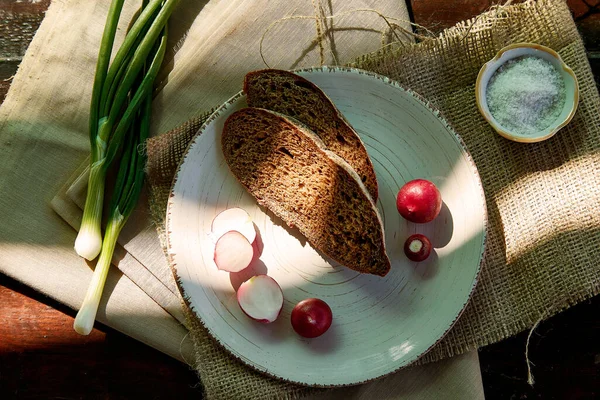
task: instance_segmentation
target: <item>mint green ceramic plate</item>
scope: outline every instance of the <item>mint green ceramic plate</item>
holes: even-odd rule
[[[362,137],[374,164],[379,184],[378,207],[384,220],[387,250],[392,263],[391,272],[384,278],[360,274],[338,265],[330,265],[300,237],[291,235],[272,215],[258,205],[230,173],[220,150],[220,136],[224,121],[230,114],[246,105],[244,96],[240,93],[218,109],[193,140],[178,171],[168,206],[168,249],[174,261],[182,290],[199,319],[217,341],[242,362],[269,375],[297,383],[318,386],[352,385],[382,377],[413,362],[434,346],[448,331],[464,309],[476,284],[485,243],[486,209],[481,183],[475,166],[459,137],[423,99],[386,78],[358,70],[331,68],[318,68],[299,72],[324,90]],[[247,210],[258,226],[264,245],[261,264],[248,274],[231,274],[217,270],[212,258],[214,246],[208,235],[212,220],[221,210],[237,206]],[[266,273],[278,281],[284,292],[285,304],[279,320],[265,326],[246,317],[236,303],[235,288],[252,273]],[[439,217],[431,223],[420,225],[410,223],[400,217],[395,206],[396,193],[403,184],[414,178],[426,178],[436,183],[441,190],[444,206]],[[330,305],[334,315],[332,327],[323,336],[313,339],[304,339],[295,334],[289,322],[291,310],[298,301],[310,297],[320,297]],[[436,249],[427,262],[411,263],[403,254],[403,243],[409,235],[418,232],[430,237]]]

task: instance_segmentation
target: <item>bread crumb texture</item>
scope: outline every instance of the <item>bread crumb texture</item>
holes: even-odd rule
[[[244,84],[244,88],[249,106],[271,110],[292,117],[309,127],[324,143],[327,148],[342,157],[359,175],[373,199],[377,202],[378,194],[377,181],[373,166],[361,139],[323,91],[311,82],[296,74],[287,71],[270,69],[255,71],[247,74]]]

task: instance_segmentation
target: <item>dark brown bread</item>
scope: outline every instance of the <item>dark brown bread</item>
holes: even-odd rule
[[[249,106],[267,109],[292,117],[303,123],[321,139],[327,148],[341,157],[357,172],[371,195],[372,199],[376,202],[378,198],[378,186],[373,166],[362,141],[358,135],[321,89],[301,76],[284,70],[267,69],[248,73],[245,78],[244,88]]]
[[[359,272],[385,276],[391,267],[385,251],[383,226],[375,205],[358,176],[344,160],[324,147],[323,143],[310,131],[285,116],[262,109],[246,108],[231,115],[225,123],[222,135],[222,147],[225,159],[231,171],[241,183],[257,200],[259,204],[266,207],[291,227],[296,227],[316,249],[343,265]]]

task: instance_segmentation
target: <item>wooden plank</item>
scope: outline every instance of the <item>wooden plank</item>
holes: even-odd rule
[[[18,67],[20,63],[20,57],[15,59],[10,59],[0,60],[0,105],[3,102],[10,86],[12,77],[16,74]]]
[[[600,50],[600,0],[568,0],[568,3],[573,13],[574,18],[577,23],[580,32],[584,40],[587,49],[594,51]]]
[[[585,19],[587,16],[598,13],[598,8],[600,5],[600,0],[567,0],[568,5],[573,13],[574,18],[577,20]]]
[[[600,295],[577,305],[540,324],[531,336],[529,354],[536,383],[532,388],[527,382],[527,369],[525,357],[525,348],[529,330],[498,343],[482,348],[479,353],[486,399],[600,399],[600,343],[598,339],[600,332]]]
[[[36,2],[32,1],[23,1],[21,2],[4,0],[0,2],[0,60],[7,58],[13,58],[23,56],[27,48],[44,17],[44,12],[50,4],[49,0]]]
[[[24,0],[20,1],[12,0],[0,0],[0,104],[2,103],[10,86],[10,78],[16,73],[19,64],[27,48],[44,17],[44,13],[49,6],[51,0]]]
[[[0,0],[0,12],[5,11],[15,13],[25,13],[42,15],[46,11],[50,4],[52,0]]]
[[[482,0],[456,0],[452,1],[434,0],[410,0],[414,22],[436,33],[438,33],[444,29],[451,27],[459,21],[470,19],[490,8],[493,4],[504,3],[504,1]]]
[[[201,393],[195,373],[185,365],[122,334],[97,323],[95,328],[89,336],[81,336],[75,333],[72,328],[74,312],[64,306],[5,276],[0,274],[0,371],[0,398],[91,398],[189,398],[201,398]]]

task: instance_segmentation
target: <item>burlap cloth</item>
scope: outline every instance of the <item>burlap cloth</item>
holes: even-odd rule
[[[418,92],[439,108],[463,138],[477,165],[484,187],[488,210],[488,239],[480,280],[466,311],[446,337],[419,361],[426,362],[442,359],[501,340],[532,326],[538,319],[548,317],[574,304],[597,294],[600,287],[600,151],[600,101],[583,45],[566,3],[561,0],[541,0],[495,9],[443,32],[439,37],[395,50],[385,50],[362,57],[353,66],[385,75]],[[552,139],[536,144],[518,144],[502,138],[494,132],[477,111],[473,86],[479,69],[503,47],[514,42],[535,42],[554,48],[575,72],[580,86],[580,104],[573,121]],[[212,340],[193,314],[185,308],[196,353],[197,369],[209,395],[239,397],[250,392],[265,396],[293,397],[305,393],[306,389],[265,377],[242,365]],[[151,212],[163,240],[165,208],[174,172],[189,142],[201,126],[206,115],[189,121],[168,133],[148,141],[148,174],[151,192]]]

